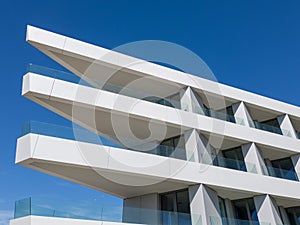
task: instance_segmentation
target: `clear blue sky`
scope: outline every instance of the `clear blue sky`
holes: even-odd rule
[[[119,45],[134,41],[152,39],[173,42],[188,48],[196,53],[210,66],[217,78],[221,82],[300,106],[299,89],[300,71],[300,1],[254,0],[217,1],[211,0],[199,1],[143,1],[137,0],[103,1],[99,0],[91,1],[64,1],[60,0],[44,1],[25,1],[3,0],[0,8],[1,38],[0,47],[2,84],[0,89],[2,100],[2,104],[0,112],[2,120],[0,166],[0,212],[12,211],[15,200],[31,196],[84,200],[99,199],[104,202],[118,202],[118,200],[103,194],[14,164],[16,140],[20,134],[21,126],[25,121],[36,120],[65,125],[69,123],[61,118],[24,98],[20,96],[21,88],[21,82],[26,66],[29,62],[55,68],[61,69],[61,67],[25,42],[25,27],[29,24],[109,48],[113,48]]]

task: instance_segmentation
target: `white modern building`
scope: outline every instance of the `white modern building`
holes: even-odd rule
[[[64,214],[55,214],[60,209],[51,209],[30,199],[21,200],[16,203],[15,218],[11,221],[11,225],[81,224],[86,225],[100,224],[201,225],[241,224],[300,225],[300,184],[299,180],[300,166],[300,108],[295,106],[145,61],[34,27],[27,26],[27,42],[72,72],[70,74],[37,66],[29,65],[27,73],[23,77],[22,95],[27,98],[89,130],[69,129],[33,122],[24,127],[23,134],[17,141],[16,163],[55,176],[122,198],[124,202],[120,220],[103,216],[99,217]],[[114,142],[116,146],[107,146],[99,141],[98,134]]]

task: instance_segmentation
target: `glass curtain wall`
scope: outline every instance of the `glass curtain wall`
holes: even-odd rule
[[[213,163],[214,165],[232,169],[243,171],[247,171],[246,164],[245,164],[243,155],[241,147],[237,147],[237,148],[228,149],[226,150],[222,150],[222,153],[223,157],[219,156],[216,156],[214,159]]]
[[[288,215],[289,221],[291,225],[300,225],[300,207],[292,207],[294,208],[289,208],[286,210]]]
[[[232,202],[234,207],[236,219],[244,221],[243,224],[255,225],[259,224],[258,220],[257,211],[255,207],[254,200],[251,198],[247,199],[237,200]]]
[[[190,205],[188,189],[183,189],[185,190],[182,190],[166,193],[160,195],[160,202],[162,213],[162,225],[191,225]]]
[[[161,147],[160,152],[161,150],[161,155],[169,157],[171,156],[172,157],[182,159],[186,159],[185,143],[184,138],[183,136],[177,136],[165,140],[160,143]]]
[[[271,161],[272,167],[273,168],[268,167],[269,174],[270,174],[276,177],[292,180],[298,181],[298,179],[294,166],[290,157],[286,158]]]

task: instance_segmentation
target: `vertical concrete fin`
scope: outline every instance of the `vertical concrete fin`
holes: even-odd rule
[[[279,116],[277,119],[281,129],[284,136],[292,137],[293,138],[297,138],[297,135],[295,131],[291,121],[289,117],[289,115],[286,114]]]
[[[254,199],[255,205],[257,212],[258,218],[261,223],[268,222],[268,224],[273,225],[283,224],[281,218],[280,214],[276,201],[273,199],[268,195],[262,195],[258,196],[255,196]]]
[[[199,162],[199,154],[198,156],[199,149],[198,151],[199,142],[201,141],[198,132],[194,129],[187,131],[184,134],[185,143],[186,155],[188,161]]]
[[[199,222],[199,218],[203,219],[202,220],[202,224],[221,224],[221,220],[219,204],[217,193],[203,184],[198,184],[200,185],[196,185],[189,187],[190,204],[192,219],[192,225],[196,225],[200,224]]]
[[[200,134],[199,136],[200,138],[198,144],[198,149],[199,153],[198,154],[200,157],[200,163],[208,164],[212,164],[212,159],[213,161],[212,155],[214,155],[216,154],[216,150],[210,145],[208,141],[204,136]]]
[[[265,165],[264,159],[259,148],[254,144],[256,143],[248,143],[250,144],[246,144],[242,145],[242,150],[248,173],[249,172],[256,173],[264,175],[268,174],[267,169]]]
[[[181,103],[183,110],[187,105],[188,111],[193,112],[199,113],[200,114],[204,114],[203,106],[204,107],[202,99],[196,94],[193,91],[190,87],[185,88],[187,89],[181,91],[180,94],[181,99]]]
[[[255,127],[254,126],[253,120],[248,110],[246,104],[245,106],[244,102],[240,102],[233,105],[232,106],[232,107],[236,121],[238,124],[247,126],[251,127]]]
[[[300,176],[300,154],[295,154],[297,155],[291,156],[291,159],[293,164],[299,180]]]

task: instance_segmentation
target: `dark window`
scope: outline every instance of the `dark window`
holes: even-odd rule
[[[272,119],[261,122],[263,124],[264,124],[275,127],[280,128],[279,122],[278,122],[277,118]]]
[[[298,181],[298,178],[294,168],[294,166],[290,157],[286,158],[271,161],[272,167],[274,168],[268,168],[269,174],[272,176],[292,180],[294,180]]]
[[[259,122],[257,121],[253,121],[255,128],[263,130],[274,133],[281,134],[282,136],[282,132],[278,121],[276,117],[275,119],[271,119],[266,121]]]
[[[160,195],[160,201],[162,213],[162,223],[163,225],[167,224],[167,225],[171,224],[178,225],[191,225],[190,205],[188,189],[183,189],[185,190],[181,190],[163,194]]]
[[[221,217],[223,218],[227,218],[226,208],[224,199],[220,197],[218,197],[219,201],[219,205]]]
[[[253,221],[258,221],[257,212],[255,207],[254,200],[251,198],[247,199],[240,200],[234,201],[233,200],[233,204],[235,209],[236,219],[242,220]],[[249,224],[251,224],[250,222]]]
[[[292,207],[294,208],[289,208],[286,210],[288,215],[289,221],[291,225],[300,225],[300,207]]]
[[[247,171],[246,166],[243,155],[242,150],[239,146],[238,148],[234,148],[222,151],[223,157],[220,156],[216,156],[214,159],[213,164],[217,166],[243,171]]]
[[[160,155],[165,156],[181,159],[186,160],[185,143],[185,142],[182,136],[177,136],[165,140],[160,143]]]

